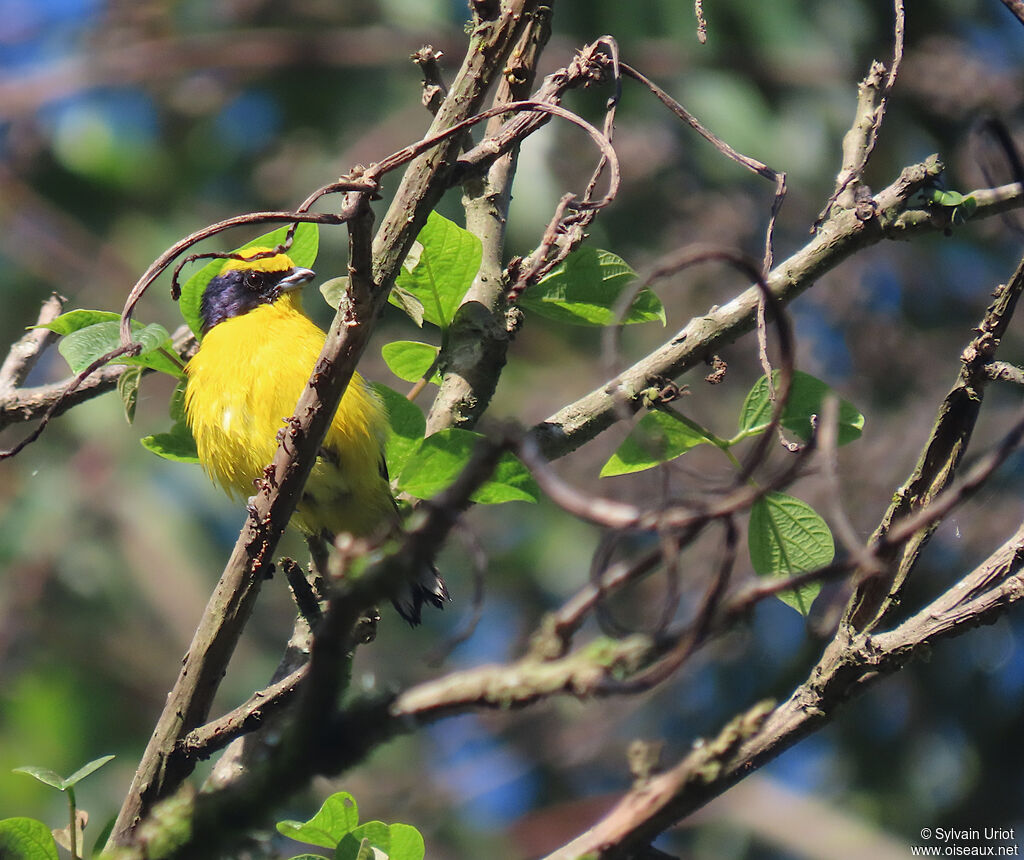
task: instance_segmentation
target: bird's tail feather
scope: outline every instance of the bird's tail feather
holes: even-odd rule
[[[451,599],[446,585],[433,564],[421,566],[416,579],[410,582],[408,590],[404,596],[392,598],[392,603],[399,614],[412,626],[417,626],[421,621],[421,611],[424,604],[429,604],[439,609],[443,609],[445,603]]]

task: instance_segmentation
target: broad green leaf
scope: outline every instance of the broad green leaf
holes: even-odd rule
[[[324,855],[319,855],[307,853],[302,854],[293,856],[287,859],[290,860],[329,860],[331,859],[323,856]]]
[[[67,335],[80,329],[85,328],[100,322],[119,321],[121,317],[116,313],[108,311],[77,309],[60,315],[51,322],[33,327],[48,329],[62,335]]]
[[[450,486],[468,462],[476,445],[483,437],[481,433],[455,428],[440,431],[422,440],[411,454],[398,477],[398,489],[417,498],[431,498]],[[517,500],[535,502],[539,500],[540,490],[524,465],[511,453],[505,453],[500,459],[492,477],[471,496],[472,500],[484,504],[494,504]]]
[[[832,535],[825,521],[806,502],[780,492],[769,492],[752,506],[748,529],[748,546],[752,564],[756,574],[763,576],[786,576],[804,572],[828,565],[834,558],[835,549]],[[779,595],[781,600],[806,616],[812,603],[820,590],[820,584],[815,582]]]
[[[51,769],[34,766],[24,766],[22,767],[14,768],[12,772],[17,773],[22,773],[33,777],[43,783],[62,791],[64,790],[63,780],[65,779]]]
[[[396,280],[396,286],[410,294],[423,305],[423,319],[443,329],[448,327],[479,269],[482,257],[482,244],[477,237],[437,213],[432,212],[417,238],[422,248],[419,258],[412,268],[403,267]],[[404,303],[393,292],[388,301],[402,308]]]
[[[77,329],[64,336],[58,345],[58,350],[68,363],[74,373],[79,373],[104,355],[121,347],[119,316],[114,319],[95,323],[86,327]],[[165,328],[157,323],[146,325],[132,321],[132,336],[134,341],[142,345],[142,352],[136,357],[121,356],[113,360],[112,364],[135,366],[153,369],[180,378],[183,374],[182,366],[171,357],[174,353],[170,336]]]
[[[425,853],[425,845],[421,834],[412,826],[399,823],[389,826],[379,821],[372,821],[361,825],[346,836],[339,844],[335,856],[336,860],[360,860],[363,840],[367,840],[371,846],[384,853],[391,860],[423,860]]]
[[[225,259],[213,259],[188,278],[183,286],[179,302],[179,307],[184,318],[198,339],[202,337],[202,325],[200,311],[202,296],[209,281],[221,272]],[[299,223],[294,235],[292,244],[287,253],[297,267],[311,267],[315,261],[318,253],[319,231],[316,224],[304,222]],[[258,237],[233,250],[233,253],[255,246],[273,248],[285,240],[290,224],[282,227]]]
[[[648,469],[676,458],[697,446],[711,441],[700,426],[680,415],[661,411],[651,411],[643,417],[601,469],[600,476],[604,477],[632,473]]]
[[[372,841],[367,837],[358,840],[351,834],[347,834],[339,843],[334,855],[334,860],[377,860],[378,855],[374,849]]]
[[[94,772],[116,757],[111,754],[97,758],[84,765],[64,780],[64,788],[72,787],[80,781]]]
[[[129,367],[118,377],[117,389],[122,402],[127,422],[131,424],[134,420],[142,371],[142,367]]]
[[[289,820],[277,822],[277,831],[292,839],[323,847],[334,848],[344,836],[358,826],[358,809],[355,799],[347,792],[337,792],[326,799],[318,812],[306,822]]]
[[[371,386],[383,402],[388,414],[389,432],[385,448],[385,458],[390,475],[398,476],[412,453],[423,440],[426,429],[426,421],[421,409],[398,392],[380,383],[373,383]]]
[[[415,382],[421,379],[435,361],[440,351],[439,347],[424,343],[412,341],[395,341],[382,346],[382,356],[389,369],[399,378],[409,382]],[[436,384],[440,384],[440,377],[435,370],[431,377],[430,381]]]
[[[804,372],[794,371],[792,389],[781,421],[782,425],[806,441],[812,437],[811,415],[821,415],[824,401],[831,390],[826,383]],[[770,400],[766,376],[762,376],[747,395],[741,410],[739,428],[741,433],[752,434],[763,431],[770,422],[773,405]],[[860,437],[864,425],[864,417],[853,404],[845,400],[840,400],[838,414],[838,444],[843,445]],[[778,370],[773,375],[773,381],[778,382]]]
[[[195,441],[185,421],[177,421],[168,432],[143,437],[140,441],[143,447],[162,458],[177,462],[198,463],[199,459]]]
[[[0,820],[0,856],[6,860],[58,860],[58,851],[50,830],[43,822],[25,817],[16,817]]]
[[[626,262],[613,253],[584,245],[574,251],[561,263],[525,292],[518,302],[522,307],[539,315],[567,324],[590,326],[602,326],[618,324],[632,324],[658,320],[664,324],[666,320],[664,308],[656,295],[649,289],[642,290],[620,320],[616,312],[620,299],[636,275]]]
[[[425,856],[425,844],[422,836],[418,830],[413,826],[401,823],[390,824],[389,860],[422,860]]]
[[[348,276],[343,276],[330,279],[324,282],[320,285],[319,289],[326,303],[331,307],[337,311],[341,298],[348,289]]]

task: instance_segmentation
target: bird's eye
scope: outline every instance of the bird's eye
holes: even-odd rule
[[[264,277],[262,272],[252,271],[245,272],[244,280],[245,286],[253,291],[261,289],[264,283]]]

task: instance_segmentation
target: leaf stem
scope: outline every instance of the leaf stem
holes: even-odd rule
[[[179,378],[184,378],[185,363],[173,350],[169,350],[165,347],[160,347],[158,351],[160,353],[166,357],[180,369]]]
[[[69,824],[69,839],[71,860],[79,860],[77,841],[77,822],[76,801],[74,788],[70,786],[66,790],[68,795],[70,819]]]

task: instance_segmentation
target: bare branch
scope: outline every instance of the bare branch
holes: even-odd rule
[[[843,138],[843,164],[838,175],[835,189],[815,222],[815,230],[828,218],[833,205],[838,202],[845,208],[860,207],[866,214],[870,192],[864,187],[864,195],[859,188],[863,173],[873,152],[885,114],[889,96],[895,84],[903,54],[905,26],[904,0],[894,0],[895,21],[893,57],[888,69],[878,61],[873,62],[867,75],[858,88],[858,104],[853,125]]]
[[[774,226],[786,194],[786,174],[774,170],[758,160],[740,153],[708,129],[680,103],[643,74],[624,62],[621,66],[623,74],[634,79],[650,90],[652,94],[680,119],[686,123],[725,156],[750,171],[775,183],[775,192],[766,231],[764,259],[764,272],[768,273],[774,264]],[[701,9],[698,4],[698,21],[703,25]]]
[[[786,701],[776,707],[763,701],[734,719],[714,738],[695,745],[693,751],[667,772],[650,777],[628,793],[597,824],[571,842],[547,856],[546,860],[569,860],[592,852],[604,858],[627,858],[672,824],[682,819],[827,722],[839,704],[864,692],[878,678],[903,666],[910,659],[928,651],[936,643],[987,621],[1024,597],[1024,525],[1009,541],[933,603],[889,633],[856,635],[841,648],[831,650]]]
[[[1002,1],[1009,11],[1024,25],[1024,0],[1002,0]]]
[[[180,674],[143,757],[115,826],[113,844],[126,845],[138,820],[156,800],[170,793],[189,774],[194,762],[174,756],[178,740],[202,722],[265,577],[276,543],[289,519],[323,437],[401,263],[422,223],[442,192],[444,177],[440,169],[459,143],[449,140],[434,160],[421,159],[410,166],[372,246],[365,225],[372,219],[367,199],[375,189],[372,180],[350,196],[344,219],[350,221],[350,302],[341,302],[324,348],[268,472],[270,478],[255,499],[249,517],[199,627]],[[464,64],[436,118],[435,127],[452,130],[475,111],[494,74],[518,37],[527,0],[514,0],[504,7],[498,20],[476,28]],[[157,273],[188,246],[179,243],[151,266],[129,296],[123,319],[122,337],[128,337],[127,320],[132,308]],[[391,167],[376,165],[377,175],[410,160],[401,157]],[[388,587],[394,589],[400,582],[384,577]],[[359,587],[370,588],[363,577]],[[310,206],[320,191],[306,202]]]
[[[931,432],[913,473],[897,491],[871,541],[876,543],[882,540],[897,521],[928,505],[952,481],[969,442],[980,411],[989,377],[986,370],[1008,327],[1024,287],[1024,258],[1009,283],[997,289],[993,303],[976,329],[976,335],[962,353],[958,379],[944,399]],[[931,525],[921,531],[907,543],[899,542],[901,557],[891,576],[873,578],[865,581],[851,600],[845,621],[857,630],[872,629],[895,603],[902,586],[935,528]],[[882,554],[885,562],[895,561],[894,546]]]
[[[606,383],[550,416],[532,429],[546,458],[554,460],[580,447],[623,417],[618,404],[627,403],[633,411],[641,406],[635,396],[661,378],[676,378],[705,361],[754,327],[760,291],[754,286],[725,304],[691,320],[667,342]],[[765,280],[779,303],[786,305],[812,286],[821,276],[861,249],[887,238],[904,238],[915,233],[940,231],[948,227],[948,215],[925,209],[910,209],[908,202],[915,191],[941,173],[942,164],[935,158],[904,169],[900,177],[876,196],[878,213],[865,222],[849,210],[833,212],[829,229],[820,231],[803,247],[769,273]],[[970,192],[979,204],[973,218],[989,216],[1023,205],[1023,189],[1016,183],[996,189]]]
[[[58,337],[54,332],[44,328],[61,314],[65,299],[53,293],[43,304],[35,326],[27,332],[14,344],[0,367],[0,396],[20,387],[38,360],[43,351]]]
[[[178,740],[205,719],[216,690],[268,572],[276,544],[291,515],[316,454],[369,335],[370,325],[359,322],[373,319],[384,298],[359,287],[370,273],[355,268],[368,254],[358,250],[369,245],[368,228],[357,227],[371,217],[365,194],[355,195],[352,207],[365,206],[349,224],[353,235],[368,234],[364,244],[352,239],[356,251],[350,259],[350,301],[341,303],[313,373],[278,448],[263,486],[252,501],[251,513],[194,636],[181,671],[144,754],[118,818],[112,838],[114,844],[126,845],[136,824],[154,802],[174,790],[189,773],[195,762],[175,755]]]
[[[1024,385],[1024,368],[1001,361],[994,361],[988,363],[985,367],[985,371],[988,378],[994,381],[1001,381],[1010,382],[1017,385]]]

